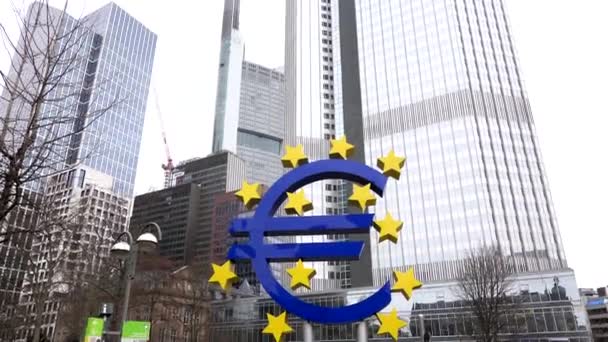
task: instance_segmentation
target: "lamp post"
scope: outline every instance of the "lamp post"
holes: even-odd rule
[[[148,232],[144,232],[134,241],[132,234],[128,231],[121,233],[112,247],[110,252],[112,256],[126,261],[126,267],[123,304],[121,317],[119,322],[122,330],[122,325],[127,319],[130,294],[131,287],[131,283],[135,276],[136,264],[139,251],[146,253],[154,251],[162,237],[161,229],[157,223],[153,222],[149,222],[142,226],[142,231],[149,227],[153,227],[156,232],[156,236],[152,233]],[[127,242],[121,240],[122,236],[126,236]]]

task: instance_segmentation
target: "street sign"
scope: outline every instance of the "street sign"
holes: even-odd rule
[[[121,342],[148,342],[150,338],[150,322],[142,321],[125,321],[123,324],[121,339]]]
[[[102,337],[103,333],[104,324],[104,320],[100,318],[89,317],[87,320],[87,324],[85,330],[85,335],[84,342],[101,342]]]

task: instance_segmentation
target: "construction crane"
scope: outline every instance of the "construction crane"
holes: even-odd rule
[[[161,165],[164,172],[164,189],[172,186],[174,166],[173,161],[171,157],[165,129],[164,124],[157,93],[155,87],[153,87],[153,90],[156,108],[159,119],[164,147],[165,147],[166,163]]]

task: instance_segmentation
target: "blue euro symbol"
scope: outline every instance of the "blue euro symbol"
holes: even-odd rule
[[[308,184],[325,179],[343,179],[362,184],[371,184],[371,189],[381,196],[387,181],[386,176],[364,164],[348,160],[332,159],[317,161],[298,167],[285,174],[270,187],[261,200],[252,218],[233,220],[229,231],[232,236],[250,236],[247,244],[234,244],[228,251],[228,259],[235,261],[244,260],[251,260],[256,275],[268,294],[287,311],[307,321],[329,324],[346,323],[360,321],[380,311],[391,302],[390,282],[388,282],[371,296],[355,304],[337,308],[324,307],[305,302],[298,298],[281,286],[274,276],[268,263],[272,261],[296,261],[300,259],[306,261],[355,260],[359,258],[364,246],[362,241],[325,242],[317,243],[291,243],[269,244],[264,243],[264,236],[345,234],[350,233],[368,233],[373,221],[373,214],[353,214],[338,216],[272,217],[286,198],[286,192],[292,192]]]

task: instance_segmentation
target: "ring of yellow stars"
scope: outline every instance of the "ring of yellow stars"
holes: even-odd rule
[[[379,242],[382,242],[388,239],[394,243],[396,243],[398,239],[398,233],[402,228],[403,222],[396,220],[388,213],[387,213],[384,219],[380,220],[374,220],[373,224],[375,228],[379,233]]]
[[[305,196],[304,189],[294,193],[287,192],[288,201],[285,207],[286,214],[296,214],[300,216],[305,212],[313,209],[313,205],[311,201],[308,200]]]
[[[290,287],[294,290],[302,286],[306,287],[306,288],[310,289],[310,280],[316,275],[316,270],[312,268],[308,268],[304,267],[304,264],[301,259],[297,262],[295,267],[287,269],[288,274],[291,276],[291,280]]]
[[[394,341],[397,341],[399,336],[399,330],[407,326],[407,322],[400,319],[397,315],[397,311],[394,307],[390,313],[377,313],[376,315],[381,324],[377,332],[378,335],[387,333],[390,334]]]
[[[424,284],[415,278],[413,267],[404,272],[394,271],[396,281],[394,285],[391,289],[392,292],[401,292],[406,298],[408,300],[410,299],[414,290],[421,287]]]
[[[282,335],[288,333],[293,332],[293,329],[287,324],[286,319],[286,312],[283,312],[277,316],[267,313],[268,324],[262,332],[265,334],[272,334],[276,342],[281,341]]]
[[[250,184],[244,179],[241,189],[237,192],[235,194],[244,204],[246,208],[251,209],[260,201],[261,197],[259,191],[259,183],[254,183]]]
[[[383,174],[392,177],[396,179],[400,179],[401,170],[405,162],[406,158],[395,155],[394,150],[392,150],[385,156],[377,159],[377,166],[382,170]]]
[[[308,158],[304,151],[302,143],[295,146],[291,146],[287,145],[285,146],[286,152],[281,159],[282,165],[287,168],[295,168],[301,165],[308,163]]]
[[[337,159],[346,159],[351,156],[354,151],[354,145],[347,142],[346,136],[343,136],[339,139],[333,139],[330,141],[331,147],[329,154],[330,158]]]
[[[225,291],[230,284],[235,281],[238,280],[238,276],[232,271],[232,265],[230,261],[226,261],[222,266],[212,263],[213,273],[209,280],[209,282],[213,283],[217,283]]]
[[[353,184],[353,193],[348,199],[349,203],[354,203],[358,205],[361,210],[365,210],[366,206],[375,205],[376,199],[370,189],[370,183],[363,186],[360,186],[356,184]]]

